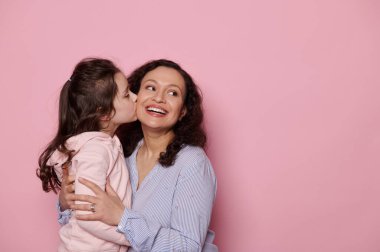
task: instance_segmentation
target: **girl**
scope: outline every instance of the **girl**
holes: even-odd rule
[[[101,59],[85,59],[76,66],[70,79],[66,82],[61,91],[59,105],[59,124],[57,134],[39,158],[39,167],[36,175],[41,179],[43,190],[47,192],[52,191],[57,192],[61,187],[63,169],[69,168],[69,174],[75,174],[75,192],[79,194],[94,194],[82,184],[77,182],[79,177],[84,177],[94,182],[104,190],[107,179],[122,201],[124,206],[130,209],[132,191],[121,145],[115,133],[119,125],[136,120],[135,107],[136,95],[129,90],[127,80],[120,70],[109,60]],[[123,234],[116,232],[116,228],[97,221],[87,222],[76,219],[75,215],[96,212],[96,205],[92,203],[90,211],[77,211],[73,213],[67,225],[62,226],[59,233],[61,242],[58,251],[126,251],[129,244],[125,239]]]

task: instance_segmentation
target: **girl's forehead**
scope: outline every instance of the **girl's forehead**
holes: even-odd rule
[[[124,90],[128,89],[128,82],[124,74],[120,72],[119,72],[115,74],[115,81],[119,90],[122,91],[126,91]]]

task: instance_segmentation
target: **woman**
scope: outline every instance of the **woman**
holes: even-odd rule
[[[206,141],[206,137],[202,127],[203,116],[200,94],[190,75],[174,62],[166,60],[158,60],[147,63],[134,71],[127,80],[131,86],[131,91],[137,93],[136,113],[139,122],[121,128],[118,135],[122,141],[132,186],[132,210],[124,207],[110,186],[106,187],[106,193],[88,180],[81,179],[80,182],[92,189],[96,196],[82,195],[73,195],[72,179],[66,177],[60,196],[60,204],[65,208],[69,207],[75,210],[94,210],[94,214],[84,215],[76,215],[79,220],[98,220],[110,225],[117,226],[117,231],[123,233],[131,245],[130,251],[202,251],[217,251],[216,246],[212,244],[212,232],[207,232],[211,216],[212,207],[216,190],[216,178],[210,162],[203,150]],[[73,200],[88,202],[92,204],[73,204]],[[65,223],[65,215],[60,220]]]

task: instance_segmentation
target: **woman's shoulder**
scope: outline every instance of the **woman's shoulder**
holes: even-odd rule
[[[181,151],[177,154],[180,156],[190,156],[203,157],[207,157],[207,156],[203,148],[198,146],[186,145],[180,150]]]
[[[205,152],[203,148],[195,146],[191,146],[187,145],[178,153],[175,165],[181,167],[181,171],[180,173],[186,177],[190,176],[195,173],[201,172],[202,173],[206,172],[214,174],[211,163]]]
[[[208,158],[203,148],[197,146],[193,146],[187,145],[181,149],[177,155],[177,159],[176,161],[184,162],[188,162],[191,161],[192,163],[200,161],[208,160]]]

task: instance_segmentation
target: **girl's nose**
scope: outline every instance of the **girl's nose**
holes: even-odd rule
[[[136,102],[137,100],[137,95],[131,91],[129,89],[129,94],[133,102]]]

